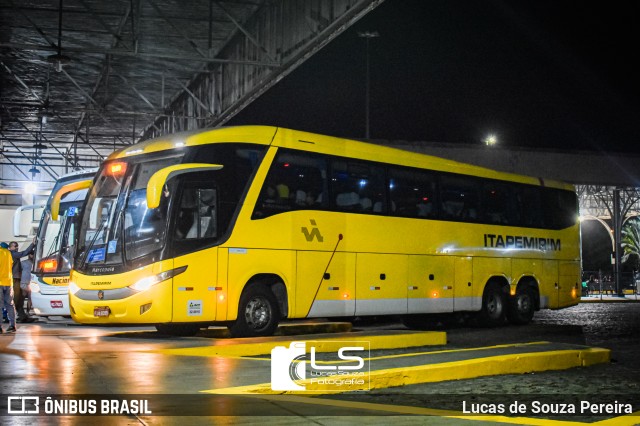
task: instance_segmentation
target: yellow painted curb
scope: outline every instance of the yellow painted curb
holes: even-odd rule
[[[347,337],[338,337],[272,341],[256,343],[236,344],[227,344],[201,347],[187,348],[163,349],[152,351],[170,355],[216,357],[228,356],[233,357],[241,356],[245,357],[270,354],[272,349],[278,346],[289,346],[292,341],[313,341],[317,352],[325,352],[334,351],[336,347],[335,342],[369,342],[370,350],[390,349],[440,345],[446,345],[446,332],[427,332],[415,333],[409,332],[400,334],[384,335],[366,335],[354,333]]]
[[[577,349],[503,355],[450,362],[413,366],[371,371],[368,383],[363,387],[350,386],[348,391],[379,389],[426,383],[474,378],[484,376],[515,374],[553,370],[561,370],[576,367],[588,366],[610,361],[610,350],[598,348]],[[203,392],[218,394],[301,394],[295,391],[272,391],[270,382],[261,384],[210,390]],[[313,390],[303,391],[303,395],[335,393],[335,385],[324,386],[314,383]],[[362,379],[362,376],[350,375],[344,375],[339,377],[344,381]],[[311,378],[297,383],[301,385],[311,385]]]

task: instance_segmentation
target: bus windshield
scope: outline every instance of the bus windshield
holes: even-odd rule
[[[87,201],[78,237],[78,254],[75,260],[79,262],[79,267],[105,265],[122,265],[126,262],[159,253],[164,244],[165,234],[167,226],[167,204],[164,196],[158,208],[148,209],[146,199],[146,186],[151,176],[158,170],[181,162],[182,154],[169,157],[157,158],[149,158],[142,162],[133,162],[115,161],[105,163],[102,168]]]
[[[62,203],[61,208],[63,212],[59,219],[54,221],[49,210],[45,212],[41,225],[38,232],[37,244],[34,259],[34,270],[38,273],[68,273],[71,268],[71,264],[73,257],[73,244],[76,226],[76,219],[82,204],[82,200],[69,203]]]

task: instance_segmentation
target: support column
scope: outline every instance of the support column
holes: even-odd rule
[[[623,222],[623,215],[621,214],[620,203],[621,199],[620,195],[621,189],[616,187],[613,192],[613,216],[612,220],[614,235],[615,249],[614,254],[615,258],[614,273],[615,287],[617,295],[623,295],[621,281],[622,268],[621,261],[621,254],[622,250],[621,243],[621,230]]]

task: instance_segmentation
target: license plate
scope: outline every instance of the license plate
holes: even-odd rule
[[[51,308],[55,309],[59,308],[63,308],[63,302],[61,301],[50,301],[50,304]]]
[[[94,307],[94,317],[108,317],[110,314],[110,308],[108,307]]]

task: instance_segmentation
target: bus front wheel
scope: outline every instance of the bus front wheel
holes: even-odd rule
[[[523,288],[519,288],[514,296],[510,299],[507,313],[507,317],[510,323],[520,325],[528,324],[533,318],[535,310],[535,294],[533,290],[527,286]]]
[[[262,285],[253,285],[246,289],[240,300],[237,320],[229,327],[232,337],[247,337],[268,336],[272,335],[278,326],[279,310],[277,300],[275,296],[269,289]]]
[[[482,307],[479,316],[479,321],[482,326],[489,327],[494,327],[504,324],[506,307],[505,298],[505,294],[503,290],[500,286],[493,284],[489,284],[485,289],[482,300]]]

